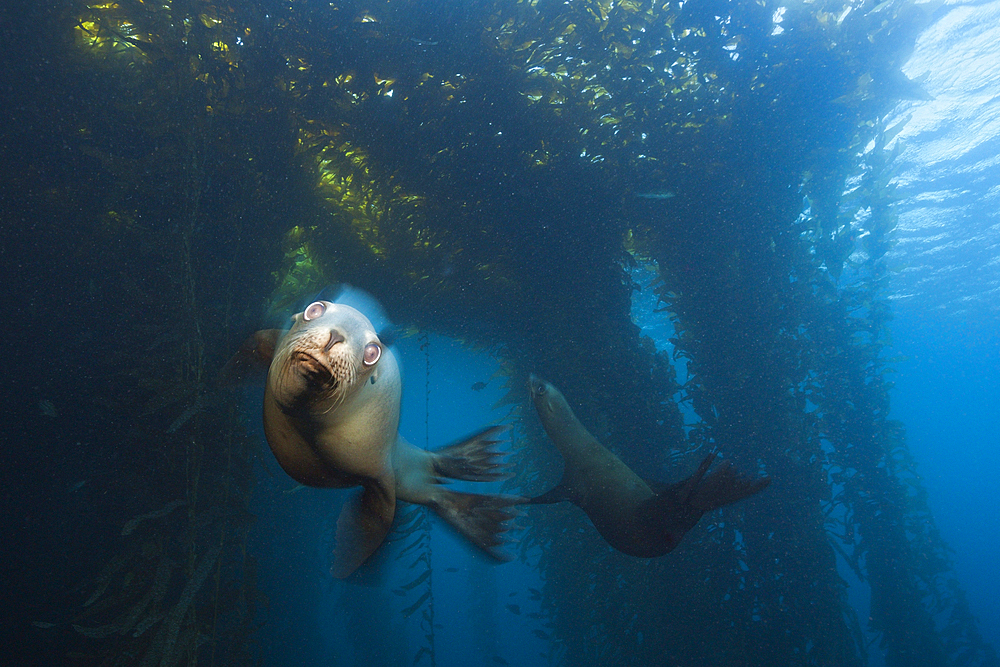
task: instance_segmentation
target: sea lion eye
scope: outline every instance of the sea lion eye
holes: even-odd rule
[[[382,351],[380,346],[375,343],[369,343],[364,350],[363,362],[366,366],[370,366],[374,364],[379,360]]]
[[[325,312],[326,306],[321,302],[317,301],[308,306],[303,313],[303,320],[307,322],[321,317]]]

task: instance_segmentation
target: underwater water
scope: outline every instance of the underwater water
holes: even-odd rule
[[[919,470],[925,482],[939,527],[953,551],[952,557],[960,577],[967,582],[971,607],[979,619],[985,636],[995,643],[1000,635],[1000,610],[993,592],[1000,583],[990,554],[998,545],[1000,526],[994,513],[976,508],[990,508],[996,501],[997,488],[991,472],[997,463],[997,432],[998,343],[993,323],[928,323],[923,314],[899,313],[896,322],[909,328],[896,337],[895,349],[908,358],[900,365],[892,412],[907,425],[911,445],[920,463]]]
[[[990,554],[1000,547],[1000,526],[993,512],[979,510],[996,505],[998,488],[992,473],[998,462],[998,392],[1000,388],[1000,260],[1000,216],[997,205],[1000,188],[1000,104],[1000,54],[998,50],[1000,3],[955,6],[921,36],[904,70],[910,77],[926,76],[923,85],[933,100],[902,104],[898,116],[913,115],[899,137],[904,146],[899,188],[908,193],[902,205],[897,246],[892,255],[902,268],[894,279],[893,350],[906,358],[899,365],[892,406],[893,414],[904,423],[940,530],[952,549],[957,573],[967,584],[971,606],[990,642],[1000,642],[1000,607],[993,593],[1000,585]]]
[[[0,8],[0,104],[12,117],[0,130],[0,302],[6,326],[0,570],[3,665],[473,665],[996,666],[1000,636],[1000,485],[1000,1],[815,3],[611,0],[333,2],[176,0],[67,3],[11,2]],[[316,299],[348,300],[382,328],[392,323],[403,382],[399,434],[432,451],[499,423],[511,479],[449,484],[460,491],[537,496],[557,485],[565,467],[530,400],[529,373],[558,385],[582,423],[670,508],[657,513],[682,524],[693,511],[697,520],[672,552],[651,559],[624,555],[571,503],[519,506],[498,563],[421,506],[399,502],[393,529],[372,557],[345,582],[332,576],[338,515],[354,491],[303,487],[282,470],[263,436],[261,377],[220,383],[220,372],[252,331],[279,326]],[[708,512],[670,494],[712,452],[748,479],[769,476],[770,487]]]

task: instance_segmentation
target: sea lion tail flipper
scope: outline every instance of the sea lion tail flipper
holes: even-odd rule
[[[523,504],[529,499],[516,496],[488,495],[472,494],[439,489],[430,505],[442,518],[469,540],[498,560],[506,561],[511,559],[510,555],[497,548],[505,544],[501,534],[511,528],[506,524],[518,514],[510,508],[516,505]]]
[[[505,454],[494,447],[499,441],[498,436],[509,428],[508,426],[493,426],[455,444],[433,451],[433,463],[435,474],[441,477],[470,481],[492,481],[508,479],[513,475],[506,470],[506,465],[500,460]]]
[[[242,343],[239,349],[220,371],[218,378],[218,384],[224,386],[230,386],[254,380],[262,381],[269,368],[278,342],[283,334],[281,329],[269,329],[255,332]]]
[[[729,461],[724,461],[720,466],[702,479],[687,497],[687,502],[692,506],[703,512],[708,512],[733,503],[760,492],[770,483],[770,477],[764,477],[753,479],[738,474]],[[701,466],[693,478],[702,476],[704,473]]]
[[[349,499],[340,513],[337,524],[332,572],[335,577],[344,579],[354,572],[381,544],[391,528],[395,509],[395,494],[393,481],[389,480],[389,484],[377,483],[366,485],[362,493]]]

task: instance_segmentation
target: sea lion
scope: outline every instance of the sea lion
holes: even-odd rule
[[[247,340],[223,373],[234,374],[255,366],[268,365],[263,411],[265,436],[280,466],[301,485],[332,488],[363,487],[360,496],[348,502],[338,518],[333,573],[343,579],[356,570],[382,543],[392,524],[397,499],[431,507],[473,543],[500,560],[505,555],[498,551],[505,522],[514,516],[509,508],[526,500],[518,497],[467,494],[446,490],[442,485],[446,478],[476,481],[491,481],[508,477],[493,446],[502,427],[489,428],[462,442],[431,453],[416,447],[399,435],[401,380],[398,362],[365,315],[351,306],[318,300],[294,316],[289,331],[260,331]]]
[[[596,440],[578,420],[561,392],[548,382],[531,374],[529,382],[533,402],[546,432],[562,455],[566,466],[560,483],[550,491],[529,501],[533,504],[550,504],[567,500],[583,510],[606,541],[616,549],[631,556],[647,558],[662,556],[675,548],[685,534],[694,527],[703,514],[759,492],[769,484],[770,478],[749,479],[739,476],[727,461],[706,476],[715,454],[707,455],[693,475],[676,484],[664,485],[657,491]]]

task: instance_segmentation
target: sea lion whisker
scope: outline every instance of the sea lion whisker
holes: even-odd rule
[[[324,415],[341,406],[346,399],[346,392],[342,390],[343,384],[337,383],[335,378],[333,378],[334,386],[330,393],[330,402],[327,408],[318,414]]]
[[[340,403],[335,396],[333,401],[331,401],[328,407],[324,410],[317,414],[321,415],[326,415],[330,412],[336,407],[338,407]]]

